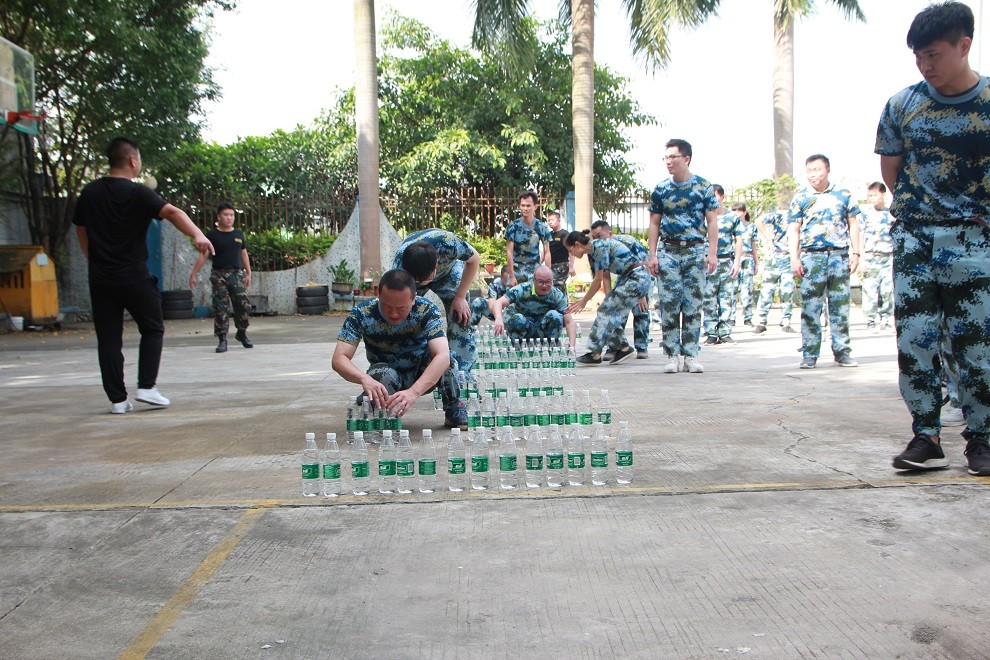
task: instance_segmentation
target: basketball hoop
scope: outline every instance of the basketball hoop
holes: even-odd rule
[[[23,121],[29,121],[40,122],[45,119],[45,114],[36,114],[26,111],[6,111],[6,122],[9,124],[14,124]]]

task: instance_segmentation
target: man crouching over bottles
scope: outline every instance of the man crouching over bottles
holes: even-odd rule
[[[428,299],[416,295],[417,283],[406,270],[395,269],[385,273],[380,280],[378,298],[359,303],[348,314],[338,335],[336,347],[332,359],[332,368],[346,380],[362,386],[364,397],[369,397],[375,405],[401,418],[417,399],[437,386],[440,390],[447,428],[460,427],[466,430],[467,422],[466,409],[462,406],[453,376],[454,365],[443,329],[443,315],[438,307]],[[362,372],[352,361],[361,339],[365,341],[366,355],[370,365],[367,373]]]

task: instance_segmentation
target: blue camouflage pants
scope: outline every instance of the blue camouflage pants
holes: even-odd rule
[[[464,261],[454,261],[448,275],[430,282],[426,288],[436,293],[444,305],[447,316],[447,337],[451,353],[457,364],[457,368],[467,373],[471,372],[477,360],[476,336],[475,329],[483,314],[472,304],[468,304],[472,312],[469,323],[463,324],[454,320],[450,313],[451,305],[462,280],[464,265]]]
[[[551,310],[539,318],[532,318],[519,313],[510,314],[504,317],[506,331],[512,340],[520,339],[543,338],[555,340],[559,338],[563,329],[563,316],[559,311]]]
[[[754,288],[755,263],[752,257],[743,256],[739,273],[737,290],[739,299],[743,314],[744,321],[748,320],[751,321],[753,317],[755,304],[755,299],[753,294]],[[731,324],[734,325],[735,321],[735,307],[733,304],[732,311]]]
[[[837,358],[849,354],[851,350],[849,334],[850,280],[848,249],[844,248],[823,252],[801,252],[801,262],[805,272],[800,287],[802,299],[802,353],[804,357],[819,358],[822,336],[821,316],[827,298],[832,353]]]
[[[634,348],[639,351],[647,351],[650,341],[649,333],[650,329],[650,316],[649,311],[641,311],[638,301],[631,311],[633,322]],[[628,323],[628,315],[622,322],[622,328],[620,337],[624,340],[625,333],[625,329]],[[621,347],[621,341],[620,345],[610,344],[610,348],[616,349]],[[651,285],[653,279],[651,276]]]
[[[398,369],[394,364],[381,362],[370,364],[367,373],[387,388],[390,394],[409,388],[425,371],[432,359],[431,353],[427,350],[415,369]],[[440,389],[444,412],[447,418],[458,422],[466,420],[466,404],[460,400],[460,391],[456,383],[455,370],[457,368],[455,360],[452,355],[450,365],[436,385],[426,392],[431,392],[436,388]]]
[[[888,319],[893,315],[893,255],[870,254],[865,256],[867,261],[862,283],[862,306],[864,314],[868,321],[876,321],[878,312],[881,321]]]
[[[794,280],[789,255],[785,253],[774,253],[767,260],[765,264],[758,307],[758,324],[766,325],[775,294],[778,290],[782,308],[782,325],[789,325],[793,308],[793,302]]]
[[[719,257],[715,271],[707,276],[705,292],[704,325],[705,335],[712,337],[724,338],[731,335],[735,308],[737,279],[731,274],[734,257]]]
[[[592,353],[601,353],[606,346],[615,346],[619,347],[627,345],[623,335],[624,325],[632,308],[638,306],[639,300],[647,295],[651,277],[644,266],[637,266],[628,273],[620,276],[610,292],[605,297],[598,309],[596,317],[591,329],[587,345]]]
[[[963,437],[987,441],[990,421],[990,229],[975,223],[912,226],[897,221],[892,230],[894,245],[894,289],[900,392],[913,418],[912,431],[936,436],[940,434],[941,374],[933,364],[942,344],[942,319],[951,342],[951,352],[958,366],[959,400],[967,421]]]
[[[661,281],[660,302],[663,338],[662,347],[668,357],[681,356],[697,356],[700,351],[699,341],[702,327],[702,311],[706,278],[705,259],[707,248],[704,244],[682,247],[663,244],[657,254]]]
[[[215,269],[211,271],[210,280],[212,291],[212,303],[214,314],[214,333],[217,337],[228,334],[230,317],[233,316],[236,330],[246,330],[249,326],[249,317],[251,306],[246,293],[246,271],[242,269]]]

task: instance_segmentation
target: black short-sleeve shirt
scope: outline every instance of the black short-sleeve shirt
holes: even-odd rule
[[[226,232],[215,229],[207,233],[207,237],[214,246],[215,254],[212,258],[212,268],[217,269],[229,270],[236,269],[243,269],[244,265],[241,257],[242,251],[246,249],[245,237],[241,231],[236,229]]]

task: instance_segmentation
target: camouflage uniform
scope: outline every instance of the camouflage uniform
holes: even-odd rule
[[[638,303],[632,308],[634,347],[637,351],[647,351],[650,341],[650,318],[649,311],[641,311]],[[644,262],[648,257],[648,249],[639,240],[632,236],[624,234],[613,234],[612,239],[617,240],[633,253],[636,258]],[[623,320],[622,330],[624,335],[628,317]],[[646,296],[648,298],[649,290],[648,286]],[[611,348],[620,348],[614,344]]]
[[[230,318],[233,316],[235,327],[238,331],[245,331],[249,326],[249,317],[251,306],[247,294],[245,263],[241,255],[246,249],[246,243],[243,233],[237,228],[225,233],[218,229],[214,229],[205,234],[218,251],[211,257],[213,266],[210,277],[212,294],[211,298],[214,315],[214,333],[217,337],[228,334]]]
[[[518,284],[532,279],[535,268],[542,263],[540,253],[540,244],[551,241],[551,231],[546,223],[538,218],[534,218],[533,225],[527,226],[521,217],[512,221],[506,228],[504,234],[505,240],[513,242],[513,270]]]
[[[738,279],[738,294],[744,321],[752,321],[756,301],[754,295],[755,260],[753,255],[757,247],[758,233],[755,223],[750,222],[743,219],[740,224],[742,236],[742,257]],[[736,312],[735,305],[732,305],[730,324],[734,326]]]
[[[850,354],[849,323],[850,295],[849,246],[850,239],[849,219],[861,211],[849,191],[831,184],[820,193],[809,187],[798,192],[790,206],[788,222],[799,225],[800,257],[804,272],[800,286],[802,298],[802,355],[806,358],[819,358],[822,338],[821,318],[824,304],[827,297],[832,353],[837,360]]]
[[[607,346],[621,346],[626,344],[624,337],[624,325],[632,308],[638,305],[640,299],[647,295],[651,278],[641,260],[622,243],[617,240],[605,239],[596,239],[591,242],[592,249],[588,256],[594,271],[606,271],[619,275],[612,289],[605,297],[598,309],[596,317],[591,329],[587,345],[589,350],[594,353],[600,353]]]
[[[737,285],[737,278],[732,276],[732,270],[735,259],[735,241],[742,233],[742,220],[736,212],[730,211],[719,216],[718,223],[717,263],[715,271],[707,276],[705,291],[704,328],[706,336],[721,339],[730,336],[732,331]]]
[[[769,229],[774,241],[769,247],[765,262],[758,308],[757,325],[766,325],[775,294],[778,289],[782,308],[781,326],[786,326],[790,324],[793,306],[794,279],[789,256],[786,230],[787,222],[785,214],[780,211],[770,211],[761,218]]]
[[[449,314],[452,302],[460,286],[466,261],[476,254],[474,248],[465,240],[451,232],[439,229],[425,229],[409,235],[400,245],[396,252],[392,265],[393,269],[402,268],[405,250],[411,244],[420,241],[426,241],[436,249],[438,256],[435,276],[426,286],[418,286],[418,295],[423,296],[427,290],[432,291],[441,299],[447,311],[447,335],[451,353],[457,363],[458,369],[470,373],[477,359],[476,338],[474,329],[481,317],[471,305],[472,315],[467,325],[453,319]]]
[[[544,296],[538,295],[532,282],[528,282],[509,289],[505,295],[512,304],[513,313],[505,313],[509,310],[503,311],[503,318],[506,330],[511,339],[547,338],[556,340],[561,336],[567,305],[567,298],[559,289],[553,288]]]
[[[661,283],[660,302],[663,336],[662,346],[668,357],[684,356],[695,357],[700,351],[699,341],[702,323],[702,310],[706,277],[705,265],[707,229],[706,212],[719,209],[718,203],[710,182],[693,174],[688,181],[681,183],[668,179],[657,185],[651,195],[650,214],[656,213],[661,215],[657,256]]]
[[[962,95],[944,98],[923,81],[896,94],[888,101],[879,123],[875,150],[877,154],[903,157],[893,196],[892,214],[897,218],[892,230],[894,253],[894,289],[900,390],[913,419],[913,431],[917,434],[940,435],[941,373],[932,365],[941,345],[941,320],[945,321],[959,373],[959,399],[968,425],[962,435],[972,442],[986,443],[990,434],[990,230],[986,224],[990,214],[990,135],[986,129],[990,116],[990,79],[981,76],[978,85]]]
[[[890,231],[894,219],[887,209],[877,210],[871,206],[863,214],[861,222],[861,233],[863,237],[864,253],[861,258],[865,260],[865,264],[862,285],[862,307],[868,322],[876,322],[878,310],[881,323],[888,321],[893,315],[893,244]]]
[[[353,308],[345,319],[336,341],[358,346],[363,338],[369,366],[367,373],[387,387],[390,394],[408,388],[422,375],[432,359],[428,345],[429,341],[444,336],[442,314],[436,304],[423,297],[416,297],[409,317],[394,326],[382,314],[377,299],[364,301]],[[450,365],[437,385],[440,389],[445,413],[448,419],[466,423],[466,410],[461,400],[454,375],[457,364],[451,353]]]

